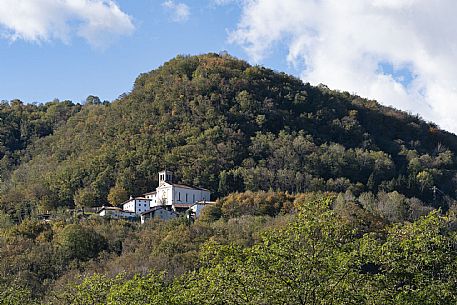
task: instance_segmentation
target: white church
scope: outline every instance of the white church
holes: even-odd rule
[[[141,223],[146,219],[157,217],[164,219],[175,218],[178,213],[184,212],[190,210],[197,214],[205,204],[209,202],[211,194],[209,190],[203,188],[190,186],[173,182],[173,172],[165,170],[159,173],[159,185],[154,192],[147,193],[140,197],[132,197],[128,200],[122,203],[122,209],[116,213],[111,212],[111,217],[118,218],[124,218],[125,213],[134,216],[141,215]],[[107,213],[105,208],[104,213]]]
[[[165,170],[159,173],[159,184],[155,191],[144,194],[144,197],[151,200],[151,208],[155,206],[168,206],[173,208],[173,210],[178,211],[189,208],[197,202],[205,202],[210,200],[210,191],[206,189],[197,187],[193,187],[182,184],[173,183],[173,172]]]

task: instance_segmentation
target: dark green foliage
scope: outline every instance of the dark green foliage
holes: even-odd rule
[[[84,261],[96,257],[102,250],[106,250],[108,246],[107,240],[93,229],[76,224],[72,224],[67,226],[56,236],[57,240],[56,242],[60,251],[62,252],[62,256],[67,259],[76,259]]]
[[[251,192],[232,194],[205,208],[201,218],[191,225],[184,217],[166,222],[152,221],[143,225],[126,221],[105,219],[93,216],[76,224],[66,216],[55,215],[51,223],[27,220],[0,230],[0,295],[5,304],[37,303],[62,304],[398,304],[451,304],[455,303],[457,224],[453,208],[445,217],[436,211],[429,213],[417,199],[409,199],[395,192],[375,195],[368,193],[356,196],[349,192],[338,194],[306,193],[296,195],[268,192]],[[404,211],[393,218],[394,212],[399,206]],[[268,216],[275,207],[275,217]]]
[[[73,115],[79,111],[80,106],[67,101],[60,102],[56,101],[50,102],[42,105],[24,104],[18,100],[14,100],[10,102],[3,101],[0,105],[0,172],[3,178],[8,171],[18,164],[25,150],[34,140],[48,136],[58,127],[64,124]]]
[[[35,304],[39,304],[34,301],[31,291],[23,287],[16,285],[16,283],[7,283],[0,279],[0,305],[12,305]]]
[[[434,206],[446,209],[455,198],[457,181],[455,156],[457,138],[420,118],[344,92],[333,91],[322,85],[314,87],[288,75],[246,63],[226,55],[207,54],[199,56],[179,56],[153,71],[139,76],[132,91],[110,104],[103,103],[95,96],[89,96],[83,107],[66,102],[55,102],[39,106],[24,105],[16,101],[3,105],[0,114],[5,117],[0,134],[6,173],[4,186],[0,191],[2,207],[19,221],[36,207],[46,210],[62,206],[66,207],[117,204],[126,196],[143,194],[156,188],[158,171],[165,168],[175,171],[177,179],[185,183],[209,188],[216,196],[248,190],[300,192],[311,191],[343,192],[349,189],[356,194],[363,192],[396,191],[408,197],[415,197]],[[19,167],[11,172],[10,156],[16,152],[25,155]],[[442,192],[434,196],[433,186],[438,186]],[[20,157],[13,157],[13,164],[19,164]]]
[[[0,207],[0,254],[0,302],[7,304],[31,303],[35,300],[57,304],[144,304],[455,304],[456,222],[454,218],[457,182],[456,163],[457,138],[420,118],[344,92],[333,91],[322,85],[314,87],[288,75],[246,63],[226,55],[207,54],[199,56],[179,56],[153,71],[139,76],[132,91],[111,103],[102,102],[95,96],[89,96],[84,106],[56,101],[42,105],[25,105],[15,100],[0,105]],[[115,205],[128,198],[154,189],[157,185],[157,172],[164,168],[172,170],[181,182],[208,188],[220,200],[204,209],[200,219],[190,225],[184,218],[166,222],[151,222],[141,227],[135,223],[95,218],[76,220],[68,210],[56,212],[57,208]],[[51,223],[34,220],[39,210],[50,210],[55,218]],[[449,218],[431,212],[431,207],[450,208]]]
[[[88,276],[79,282],[71,282],[52,304],[61,304],[214,304],[368,304],[372,305],[397,304],[415,305],[424,304],[455,304],[456,300],[457,239],[454,216],[445,217],[433,212],[413,223],[395,224],[371,233],[359,234],[359,227],[330,208],[335,205],[334,197],[322,197],[316,201],[301,201],[306,197],[316,196],[305,195],[295,203],[300,213],[278,228],[269,228],[262,232],[256,243],[247,246],[234,243],[221,243],[211,239],[202,245],[198,258],[199,268],[185,272],[182,276],[168,278],[162,273],[153,272],[129,276],[124,273],[111,277],[96,274]]]

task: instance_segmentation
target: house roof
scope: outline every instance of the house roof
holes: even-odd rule
[[[198,201],[192,204],[192,206],[197,205],[203,205],[214,204],[217,202],[213,201],[205,201],[201,200],[203,201]]]
[[[123,205],[134,200],[148,200],[150,201],[151,199],[143,197],[134,197],[136,198],[131,198],[125,201],[118,205]]]
[[[214,204],[216,202],[214,201],[196,201],[198,202],[187,204],[189,203],[176,203],[172,205],[176,208],[190,208],[194,206],[199,204],[200,205]]]
[[[170,211],[166,209],[162,206],[156,206],[148,210],[141,213],[139,214],[142,215],[146,215],[154,212],[158,210],[163,209],[168,211],[172,213],[175,213],[172,211]]]
[[[104,210],[113,210],[122,211],[122,209],[118,207],[106,206],[102,206],[98,211],[97,209],[97,213],[99,213]]]
[[[180,203],[182,204],[178,203],[174,203],[173,206],[176,208],[188,208],[194,205],[195,204]]]
[[[143,195],[143,196],[156,194],[158,192],[154,191],[150,191],[152,192],[148,192],[144,194]]]

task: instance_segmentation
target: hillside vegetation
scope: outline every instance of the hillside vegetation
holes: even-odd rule
[[[110,103],[90,102],[80,109],[63,103],[50,106],[60,109],[62,118],[43,132],[23,133],[17,124],[4,134],[20,141],[18,145],[3,144],[15,151],[26,151],[5,176],[0,195],[1,207],[11,215],[21,215],[37,208],[47,210],[59,207],[89,206],[119,203],[127,194],[138,195],[156,188],[157,172],[164,168],[173,170],[181,182],[209,188],[216,197],[239,191],[275,190],[293,193],[311,191],[351,191],[356,195],[366,192],[396,192],[419,199],[426,204],[447,210],[457,196],[455,191],[457,184],[455,152],[457,148],[457,137],[418,117],[345,92],[333,91],[322,85],[315,87],[291,76],[247,63],[226,55],[208,54],[199,56],[178,56],[157,69],[138,77],[131,92]],[[31,141],[34,145],[23,145]]]
[[[249,64],[227,55],[207,54],[199,56],[178,56],[157,69],[138,77],[131,91],[110,104],[90,95],[84,105],[56,101],[42,105],[26,105],[18,101],[2,102],[0,111],[0,304],[186,304],[190,305],[205,304],[368,304],[457,304],[457,230],[457,159],[457,137],[418,117],[345,92],[331,90],[323,85],[314,87],[288,75]],[[154,220],[145,224],[78,213],[72,208],[117,204],[130,195],[139,195],[157,187],[157,172],[165,168],[172,170],[181,182],[210,189],[217,201],[203,209],[201,216],[194,222],[182,217],[165,222]],[[40,220],[37,214],[46,210],[53,214],[50,222]]]
[[[205,209],[201,218],[193,224],[182,218],[166,222],[152,221],[144,225],[130,222],[93,217],[77,222],[67,215],[61,215],[49,223],[29,219],[18,225],[8,224],[3,217],[0,223],[0,304],[60,304],[64,305],[115,304],[186,304],[190,305],[247,304],[365,304],[369,305],[402,304],[413,305],[457,303],[456,284],[457,252],[457,218],[454,210],[443,216],[436,211],[413,220],[390,224],[361,206],[356,199],[341,195],[310,193],[295,195],[280,193],[248,192],[232,195]],[[269,210],[258,207],[277,207],[279,212],[273,217],[265,214]]]

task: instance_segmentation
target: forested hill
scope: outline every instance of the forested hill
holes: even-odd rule
[[[3,100],[0,104],[0,177],[5,177],[14,167],[18,165],[25,156],[25,153],[28,146],[38,139],[48,136],[57,128],[62,125],[73,115],[81,109],[81,104],[75,104],[70,101],[65,101],[61,102],[57,100],[43,104],[25,104],[19,100],[14,100],[10,102]]]
[[[21,147],[23,156],[19,165],[9,166],[4,175],[1,191],[1,205],[10,213],[29,211],[31,207],[48,208],[77,205],[88,206],[115,203],[127,195],[137,195],[154,189],[157,184],[157,172],[164,168],[172,169],[182,182],[208,188],[216,195],[224,195],[235,191],[278,190],[296,192],[323,190],[336,192],[350,190],[356,195],[362,192],[397,191],[409,197],[417,197],[427,204],[446,208],[456,197],[456,164],[457,137],[418,117],[345,92],[333,91],[322,85],[315,87],[291,76],[247,63],[227,55],[208,54],[199,56],[178,56],[157,69],[138,77],[131,92],[110,103],[88,103],[76,111],[74,106],[64,107],[64,118],[52,130],[29,138],[34,144]],[[14,134],[22,126],[15,126],[10,132]],[[439,190],[433,194],[433,186]]]

